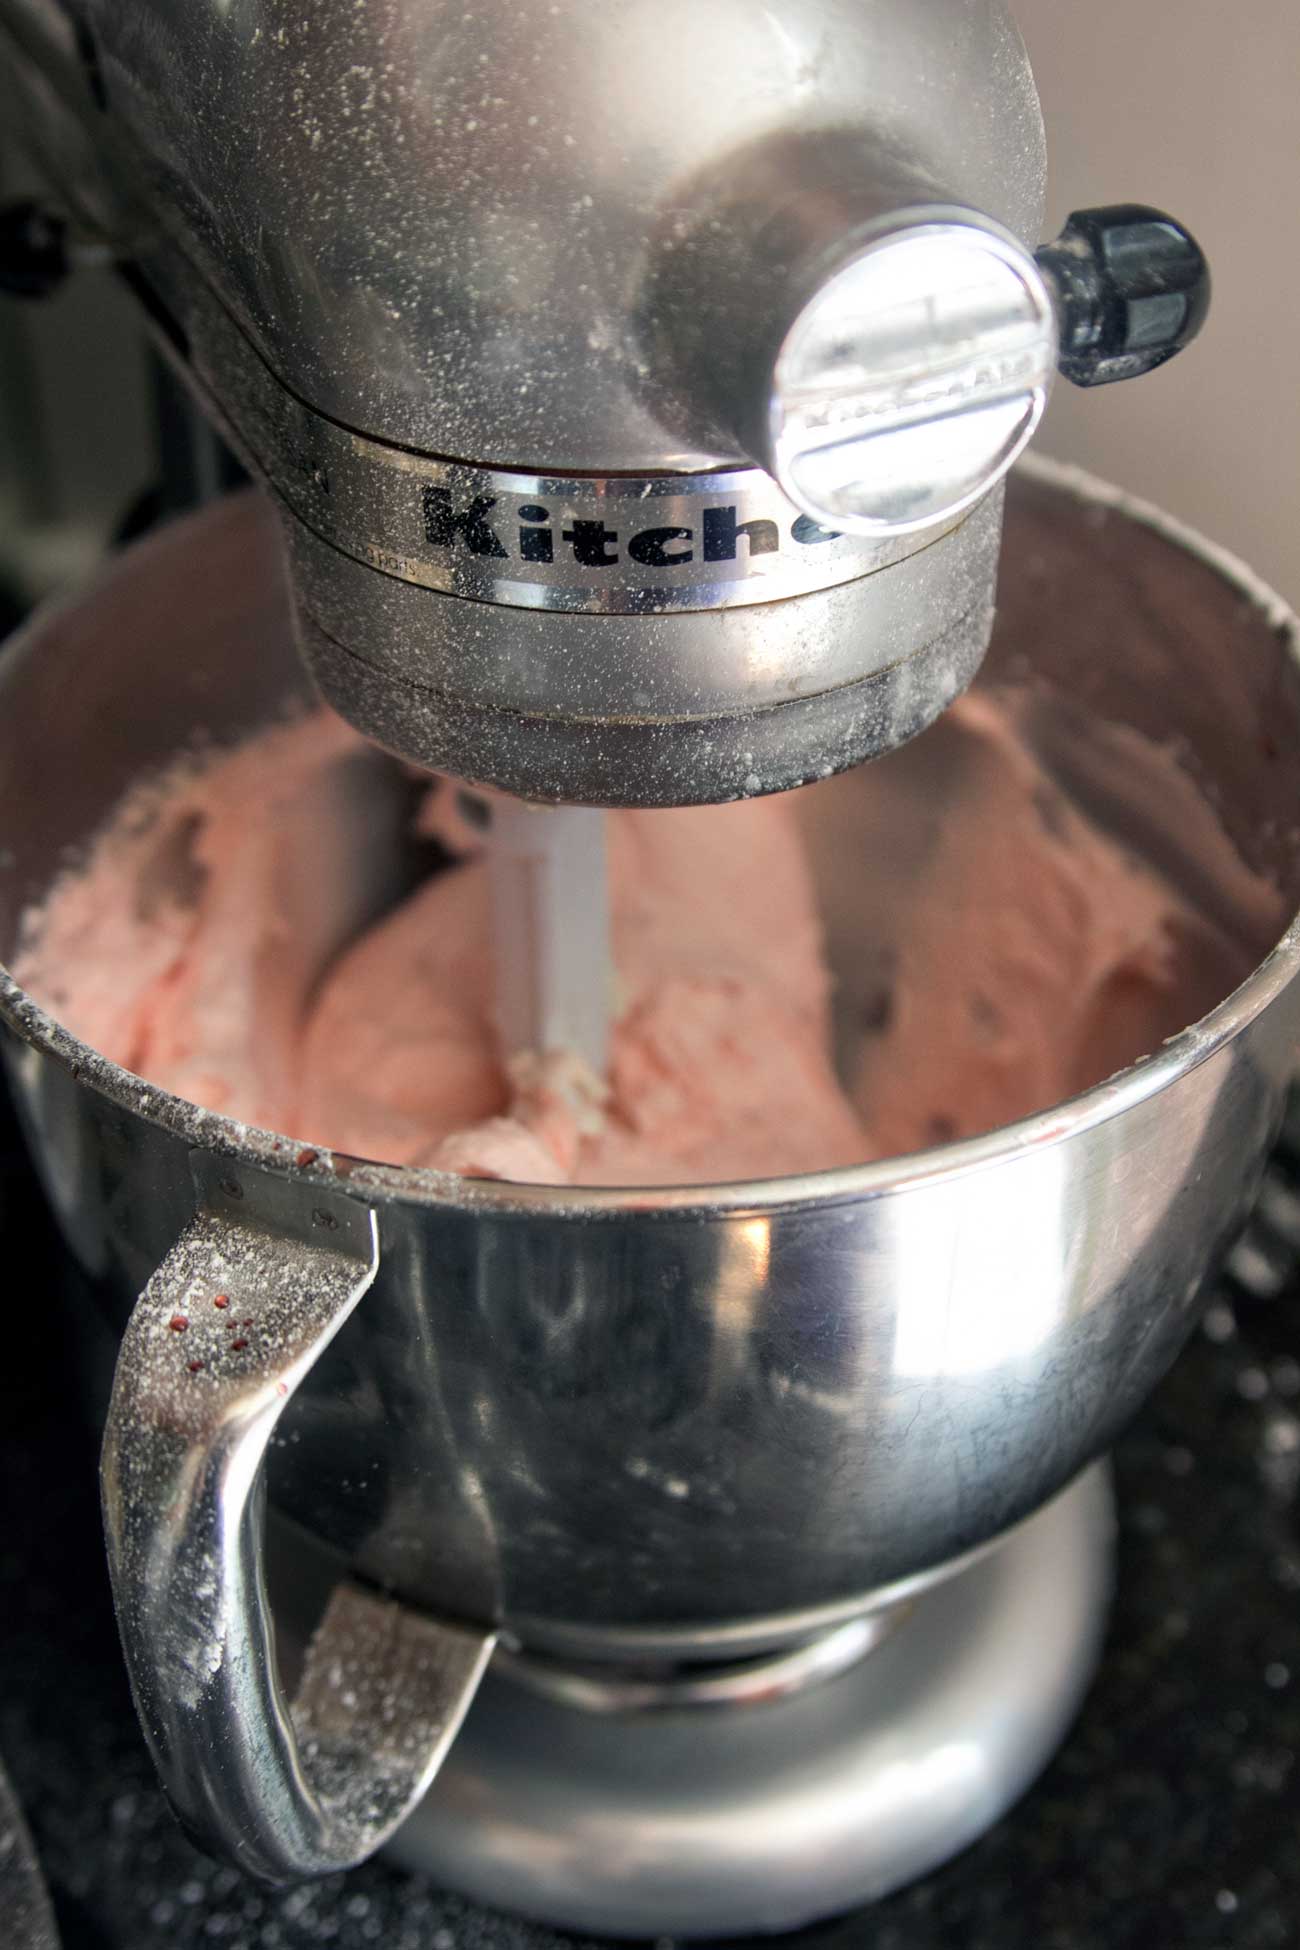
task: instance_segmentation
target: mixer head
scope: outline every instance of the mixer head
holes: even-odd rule
[[[1024,48],[1001,0],[636,1],[598,10],[571,0],[527,12],[492,0],[326,0],[291,19],[273,0],[174,7],[161,0],[88,0],[76,9],[0,0],[36,83],[34,133],[81,227],[112,236],[162,340],[281,510],[302,647],[323,692],[345,717],[407,759],[533,799],[650,806],[716,801],[789,788],[889,750],[929,724],[975,675],[990,634],[1001,529],[1000,480],[1037,427],[1057,365],[1085,385],[1158,365],[1198,329],[1209,292],[1204,260],[1185,231],[1143,208],[1091,213],[1036,255],[1045,194],[1044,132]]]

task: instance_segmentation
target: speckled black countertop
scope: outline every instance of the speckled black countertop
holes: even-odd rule
[[[1225,1284],[1201,1332],[1116,1453],[1121,1535],[1118,1593],[1104,1665],[1070,1741],[1025,1802],[979,1844],[941,1872],[889,1901],[785,1941],[830,1950],[1128,1950],[1257,1950],[1300,1942],[1300,1285],[1291,1280],[1267,1300]],[[555,1950],[573,1940],[480,1910],[380,1864],[290,1894],[267,1895],[194,1852],[167,1814],[133,1720],[111,1614],[97,1510],[95,1437],[81,1416],[75,1379],[78,1318],[60,1294],[58,1250],[0,1104],[0,1225],[8,1282],[0,1395],[0,1742],[50,1883],[66,1950],[303,1950],[324,1944],[343,1950]],[[1282,1191],[1279,1220],[1294,1235],[1296,1214]]]

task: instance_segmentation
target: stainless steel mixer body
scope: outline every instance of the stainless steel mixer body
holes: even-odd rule
[[[318,1155],[179,1102],[94,1056],[7,982],[1,1003],[18,1101],[67,1237],[118,1313],[146,1288],[126,1337],[107,1455],[109,1528],[136,1688],[172,1795],[196,1831],[272,1876],[339,1863],[375,1841],[305,1797],[257,1599],[257,1461],[266,1454],[272,1504],[405,1604],[456,1620],[447,1663],[391,1628],[417,1727],[456,1725],[426,1673],[451,1671],[462,1708],[493,1632],[502,1627],[536,1652],[594,1659],[715,1657],[784,1642],[925,1585],[1040,1504],[1106,1447],[1189,1331],[1203,1281],[1248,1206],[1295,1061],[1300,947],[1294,928],[1244,989],[1150,1060],[1065,1107],[967,1144],[831,1176],[692,1192],[600,1193],[475,1184]],[[135,781],[167,760],[198,725],[224,739],[264,723],[298,690],[270,518],[246,500],[157,538],[117,569],[91,600],[41,624],[6,663],[0,730],[0,917],[9,954],[22,910]],[[1209,782],[1242,854],[1300,900],[1291,807],[1300,731],[1293,625],[1236,571],[1190,555],[1155,529],[1032,483],[1018,486],[1014,535],[1031,575],[1008,594],[994,670],[1036,670],[1088,708],[1179,738],[1191,769]],[[237,1358],[224,1349],[211,1295],[229,1290],[259,1327]],[[442,1748],[432,1734],[406,1789],[417,1794]],[[248,1749],[215,1786],[203,1755]],[[298,1811],[267,1839],[267,1796]],[[111,707],[125,677],[138,704],[129,717]],[[282,1412],[290,1441],[267,1449]]]
[[[800,308],[871,243],[948,226],[1010,279],[985,332],[1028,305],[1029,350],[1012,328],[974,362],[958,328],[956,365],[938,387],[972,408],[1011,389],[1007,460],[1042,410],[1051,322],[1033,256],[1045,202],[1045,141],[1020,37],[999,0],[800,0],[757,13],[742,0],[633,0],[614,10],[384,3],[285,15],[281,7],[7,0],[0,10],[31,88],[31,140],[81,225],[111,240],[170,351],[249,464],[273,487],[285,529],[300,640],[325,695],[379,741],[438,768],[544,798],[654,804],[723,799],[796,785],[901,742],[932,719],[973,676],[988,640],[1001,523],[992,463],[934,517],[912,511],[872,536],[813,519],[773,481],[772,364]],[[806,412],[801,457],[842,436],[843,397]],[[914,372],[851,410],[888,419],[919,378]],[[965,303],[961,251],[954,294],[934,293],[931,314]]]
[[[1045,139],[1028,59],[1002,0],[785,0],[757,11],[744,0],[627,0],[605,11],[567,0],[543,10],[444,0],[332,1],[291,19],[271,0],[230,9],[219,0],[2,0],[27,92],[29,140],[73,225],[117,253],[165,348],[248,464],[274,491],[283,521],[301,648],[324,695],[369,735],[415,761],[540,800],[649,805],[719,801],[792,787],[900,745],[934,718],[972,678],[989,639],[1000,531],[999,481],[1036,429],[1057,364],[1080,385],[1133,376],[1168,358],[1198,330],[1209,297],[1205,260],[1178,225],[1138,206],[1077,215],[1056,245],[1035,251],[1045,200]],[[0,286],[34,290],[33,266],[0,267]]]

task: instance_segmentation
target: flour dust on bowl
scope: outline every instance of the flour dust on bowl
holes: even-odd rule
[[[27,1135],[69,1244],[121,1336],[105,1439],[105,1514],[122,1634],[144,1725],[176,1811],[205,1845],[272,1881],[343,1867],[382,1843],[476,1895],[572,1926],[653,1935],[790,1927],[896,1885],[969,1841],[1023,1790],[1056,1745],[1088,1682],[1109,1576],[1108,1492],[1093,1466],[1180,1348],[1212,1269],[1250,1206],[1295,1061],[1299,883],[1300,676],[1291,617],[1236,564],[1093,483],[1037,464],[1012,480],[998,632],[970,705],[899,753],[798,796],[798,815],[834,983],[827,1059],[847,1102],[877,1107],[876,1162],[726,1184],[520,1185],[347,1156],[317,1127],[269,1135],[109,1062],[7,977],[4,1050]],[[223,753],[304,703],[269,513],[254,497],[226,503],[137,546],[85,598],[38,617],[0,666],[0,952],[13,970],[31,953],[29,917],[132,791],[199,747]],[[1017,897],[1007,856],[1035,871],[1028,825],[991,847],[978,818],[1020,763],[971,729],[1012,700],[1043,832],[1077,818],[1103,851],[1161,890],[1164,961],[1105,960],[1091,1001],[997,928]],[[334,869],[300,894],[307,986],[405,901],[434,856],[406,838],[416,786],[380,760],[329,834]],[[933,1044],[966,1103],[910,1129],[886,1053],[918,1075]],[[957,1022],[954,988],[922,979],[944,962],[998,967],[1003,988]],[[1008,1016],[1022,1074],[1055,1051],[1034,1104],[1006,1095]],[[928,869],[938,892],[889,933]]]

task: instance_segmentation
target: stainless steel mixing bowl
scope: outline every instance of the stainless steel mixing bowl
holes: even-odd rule
[[[592,1659],[713,1656],[798,1640],[937,1578],[1041,1505],[1107,1446],[1180,1347],[1215,1259],[1242,1221],[1278,1123],[1300,1023],[1300,928],[1292,927],[1243,986],[1149,1059],[1069,1103],[994,1134],[897,1161],[798,1180],[687,1191],[597,1192],[474,1184],[320,1154],[196,1109],[102,1061],[6,979],[0,998],[9,1070],[32,1147],[73,1251],[123,1332],[105,1450],[106,1523],[123,1635],[143,1722],[177,1808],[199,1836],[267,1876],[307,1873],[353,1860],[388,1833],[432,1775],[500,1630],[537,1652]],[[1246,857],[1300,905],[1300,669],[1294,620],[1242,570],[1150,514],[1037,464],[1013,485],[993,680],[1032,666],[1088,710],[1173,738]],[[83,598],[38,618],[0,668],[0,952],[12,957],[22,912],[131,785],[201,732],[224,741],[268,720],[300,686],[272,520],[253,498],[223,504],[136,547]],[[325,1618],[292,1714],[276,1681],[263,1588],[261,1483],[277,1513],[335,1550],[353,1573]],[[220,1292],[250,1322],[238,1353],[211,1299]]]

